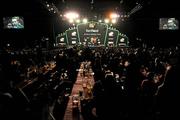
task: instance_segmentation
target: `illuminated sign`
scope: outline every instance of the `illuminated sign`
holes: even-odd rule
[[[116,43],[118,39],[119,31],[114,29],[109,28],[107,34],[105,45],[108,46],[112,46],[110,47],[116,46]]]
[[[122,47],[122,46],[127,47],[129,43],[128,38],[126,35],[120,33],[119,36],[117,43],[117,46]]]
[[[97,29],[86,29],[87,34],[88,33],[91,32],[98,33],[100,31]]]
[[[68,41],[68,44],[71,45],[77,45],[79,42],[78,34],[77,33],[77,29],[75,28],[71,29],[66,31],[66,37]]]
[[[59,34],[56,38],[56,46],[58,47],[63,46],[67,46],[68,44],[65,33],[61,34]]]

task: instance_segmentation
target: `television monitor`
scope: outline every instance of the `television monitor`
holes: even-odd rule
[[[24,29],[24,18],[21,16],[13,16],[11,17],[4,17],[3,19],[4,29]]]
[[[159,30],[178,30],[179,28],[179,21],[175,18],[160,18],[159,21]]]

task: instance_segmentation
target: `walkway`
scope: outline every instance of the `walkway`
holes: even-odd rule
[[[65,120],[83,120],[83,118],[81,114],[80,103],[80,99],[90,99],[92,96],[91,90],[93,85],[94,85],[94,79],[92,70],[90,64],[90,62],[82,62],[79,70],[77,79],[72,89],[71,95],[68,97],[70,98],[65,112],[64,119]]]

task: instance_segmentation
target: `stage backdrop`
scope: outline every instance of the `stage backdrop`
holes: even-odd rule
[[[75,45],[82,46],[87,46],[91,47],[102,46],[117,47],[122,46],[127,47],[129,43],[128,38],[125,34],[120,33],[116,28],[110,27],[109,28],[108,24],[92,21],[91,21],[87,23],[78,23],[76,27],[70,28],[63,33],[59,34],[56,38],[56,45],[59,46],[71,46]]]

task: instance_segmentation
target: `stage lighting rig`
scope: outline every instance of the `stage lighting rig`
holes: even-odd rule
[[[40,3],[51,13],[55,14],[55,13],[59,14],[59,11],[54,3],[52,3],[45,1],[40,0]]]

